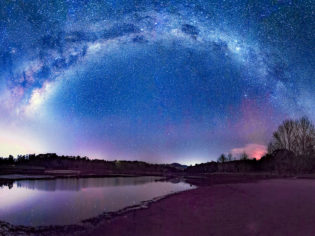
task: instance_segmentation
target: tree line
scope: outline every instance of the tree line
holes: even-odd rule
[[[291,119],[283,121],[272,135],[272,138],[268,146],[268,151],[261,159],[257,160],[254,158],[250,158],[245,152],[241,154],[239,158],[232,157],[232,154],[221,154],[215,163],[214,161],[200,164],[187,168],[188,172],[198,173],[221,172],[271,172],[291,174],[306,173],[315,173],[315,129],[313,123],[307,117],[303,117],[296,120]]]
[[[176,172],[180,169],[168,164],[153,164],[140,161],[114,160],[116,161],[100,160],[98,159],[92,160],[87,157],[73,156],[59,156],[54,153],[49,153],[45,154],[39,154],[19,155],[16,159],[11,155],[6,158],[0,158],[0,172],[10,174],[8,173],[19,171],[19,173],[24,173],[29,172],[42,174],[46,170],[78,170],[82,173],[113,174],[118,174],[127,173],[131,174],[138,173],[159,173]]]
[[[272,138],[268,146],[268,151],[267,155],[271,155],[275,152],[279,150],[287,150],[294,153],[297,156],[306,156],[310,157],[315,155],[315,129],[314,124],[306,117],[302,117],[296,120],[290,119],[283,121],[276,131],[273,133]],[[222,153],[217,160],[217,162],[221,163],[238,160],[230,153],[226,155]],[[250,158],[248,154],[245,152],[240,155],[239,160],[249,160]]]
[[[283,121],[282,123],[273,134],[271,141],[268,146],[268,153],[259,160],[250,158],[245,152],[237,159],[230,154],[223,154],[218,158],[217,162],[210,162],[195,166],[187,169],[194,169],[198,172],[199,170],[206,171],[221,171],[268,170],[272,170],[276,168],[280,169],[287,165],[291,169],[295,169],[311,171],[315,171],[315,130],[314,125],[306,116],[296,120],[291,119]],[[170,172],[179,170],[172,165],[152,164],[136,161],[117,161],[95,160],[90,160],[86,157],[74,156],[59,156],[53,153],[47,154],[41,154],[19,155],[16,159],[11,155],[7,158],[0,158],[0,165],[31,166],[40,166],[46,168],[67,169],[94,170],[111,170],[119,172],[123,171],[140,170]]]

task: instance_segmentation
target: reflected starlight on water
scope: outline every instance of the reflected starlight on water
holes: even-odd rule
[[[0,220],[19,225],[37,226],[40,225],[55,225],[74,224],[86,219],[98,216],[104,212],[116,211],[124,208],[133,205],[172,193],[194,188],[188,184],[180,182],[176,183],[158,181],[161,177],[116,177],[114,178],[77,178],[46,180],[24,180],[16,181],[11,189],[7,186],[0,188]]]

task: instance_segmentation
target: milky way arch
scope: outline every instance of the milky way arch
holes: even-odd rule
[[[171,159],[191,162],[213,158],[221,152],[247,149],[262,149],[270,137],[271,131],[282,119],[306,114],[312,118],[314,101],[311,88],[314,84],[313,78],[300,82],[311,73],[304,67],[294,68],[286,51],[264,41],[250,23],[242,22],[238,11],[248,12],[247,6],[240,5],[233,7],[229,17],[229,11],[211,6],[200,8],[204,4],[142,5],[135,9],[127,4],[112,7],[106,14],[104,3],[90,0],[87,7],[53,5],[48,7],[35,1],[33,5],[5,5],[5,22],[1,24],[3,45],[1,49],[1,109],[4,114],[2,124],[7,132],[18,133],[21,138],[25,134],[37,145],[18,140],[29,151],[55,151],[63,153],[75,153],[107,158],[137,158],[158,161]],[[285,7],[290,6],[290,0],[279,5]],[[14,143],[15,136],[5,143]],[[269,14],[270,10],[264,10],[262,15]],[[231,23],[240,18],[240,22]]]

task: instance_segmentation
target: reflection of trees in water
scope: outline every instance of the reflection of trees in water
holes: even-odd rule
[[[122,177],[100,178],[70,178],[47,180],[25,180],[17,181],[17,187],[22,188],[34,189],[38,190],[51,191],[61,190],[62,191],[78,191],[85,188],[115,186],[139,185],[155,181],[160,179],[160,177],[153,177],[148,176],[144,177]]]

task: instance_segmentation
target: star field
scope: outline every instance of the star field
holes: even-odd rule
[[[232,152],[236,156],[244,150],[258,158],[263,154],[273,131],[283,119],[307,115],[311,120],[315,120],[314,35],[314,4],[310,1],[279,0],[275,1],[177,1],[31,1],[1,1],[0,6],[0,108],[1,114],[0,155],[48,152],[62,154],[86,155],[92,158],[117,159],[135,159],[153,162],[179,162],[191,164],[216,159],[220,153]]]

